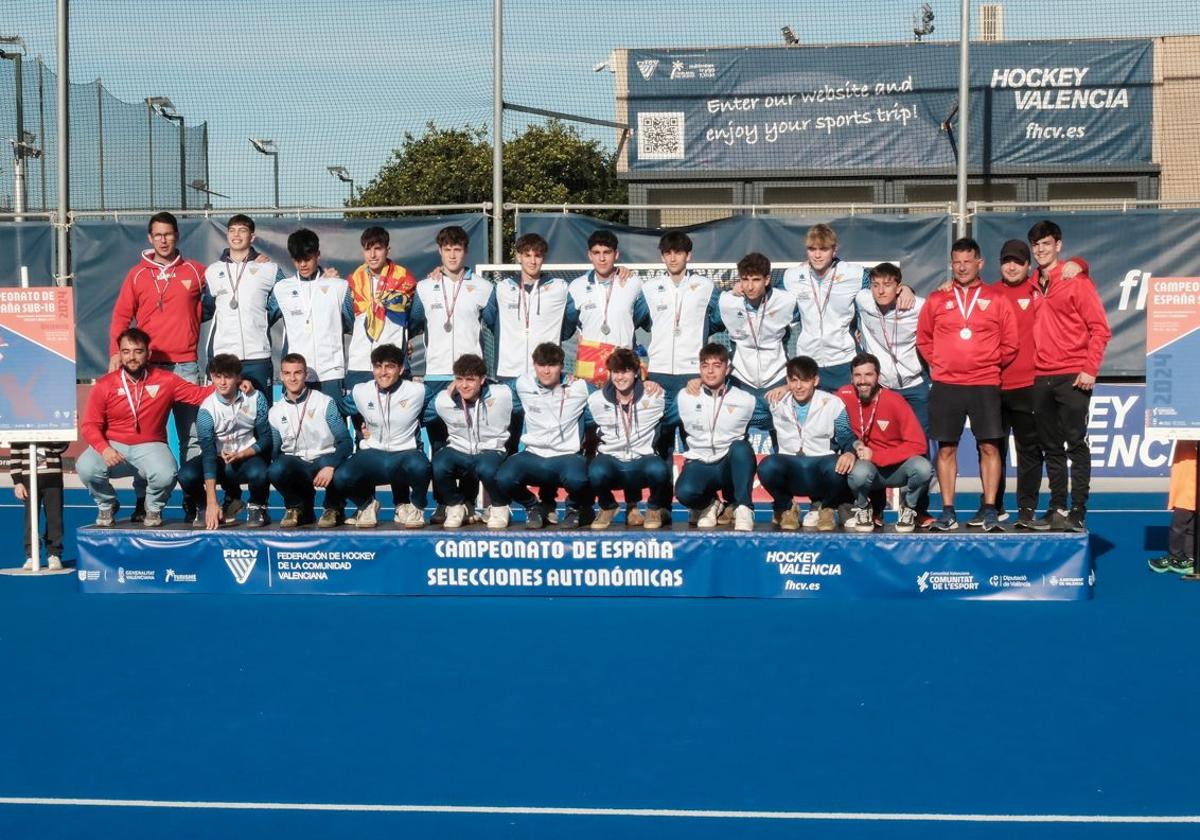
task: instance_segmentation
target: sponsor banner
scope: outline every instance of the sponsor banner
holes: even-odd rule
[[[1146,386],[1148,397],[1145,412],[1146,427],[1154,434],[1177,439],[1200,439],[1200,277],[1156,278],[1151,279],[1146,327],[1146,345],[1147,363]]]
[[[908,535],[660,532],[548,535],[539,532],[437,531],[414,533],[383,529],[369,533],[153,531],[88,528],[78,531],[80,589],[88,593],[201,592],[207,593],[537,596],[656,596],[667,597],[1001,599],[1079,600],[1091,597],[1093,581],[1087,535],[1066,534]]]
[[[1091,452],[1092,479],[1109,478],[1163,478],[1170,474],[1171,444],[1159,435],[1148,433],[1146,428],[1147,386],[1140,384],[1097,384],[1094,388],[1088,420],[1088,440]],[[960,476],[979,477],[975,440],[968,426],[958,449],[958,471]],[[1010,437],[1007,466],[1009,493],[1015,488],[1016,449]]]
[[[1051,213],[979,213],[973,219],[973,231],[982,248],[989,277],[998,277],[999,251],[1006,239],[1025,239],[1032,224],[1049,216],[1063,229],[1063,256],[1079,255],[1089,261],[1090,273],[1104,304],[1113,336],[1107,348],[1101,374],[1107,376],[1143,376],[1146,372],[1146,309],[1153,277],[1179,278],[1200,277],[1200,209]]]
[[[50,286],[31,288],[0,288],[0,437],[7,441],[72,440],[76,437],[75,349],[72,288]]]
[[[0,222],[0,284],[16,286],[26,282],[31,286],[53,285],[54,265],[54,229],[47,220],[20,222]]]
[[[438,230],[447,225],[463,225],[474,244],[471,253],[482,262],[488,252],[487,217],[481,213],[391,219],[257,218],[255,247],[278,264],[285,273],[294,273],[285,243],[289,234],[302,226],[314,230],[321,239],[322,265],[336,268],[345,278],[362,262],[359,239],[364,228],[382,223],[391,236],[391,257],[420,278],[437,266],[439,259],[434,240]],[[108,371],[109,335],[113,307],[125,276],[148,246],[145,220],[120,221],[87,219],[75,222],[72,229],[72,252],[77,286],[87,290],[79,299],[79,375],[83,378],[97,378]],[[184,256],[208,265],[227,247],[223,215],[204,219],[180,218],[179,250]],[[206,333],[201,335],[200,348],[206,345]]]
[[[630,171],[773,171],[788,167],[810,170],[947,169],[956,165],[959,44],[941,43],[850,45],[767,49],[715,48],[700,50],[638,49],[628,51],[628,111],[635,130],[627,159]],[[975,42],[970,48],[970,164],[975,167],[1118,166],[1151,163],[1153,42],[1147,39],[1116,40]]]

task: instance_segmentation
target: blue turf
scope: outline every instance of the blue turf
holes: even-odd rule
[[[609,599],[506,599],[160,596],[79,596],[70,576],[29,581],[0,577],[0,648],[6,685],[0,709],[9,725],[0,743],[0,796],[81,796],[109,798],[910,812],[1174,814],[1200,812],[1187,787],[1200,736],[1185,719],[1200,683],[1189,649],[1200,588],[1146,571],[1147,542],[1165,541],[1165,513],[1093,514],[1089,517],[1098,554],[1096,600],[1079,603]],[[1188,828],[745,822],[548,817],[170,812],[0,806],[0,837],[102,836],[779,837],[985,837],[1182,836]],[[1096,498],[1093,509],[1160,507],[1161,495]]]

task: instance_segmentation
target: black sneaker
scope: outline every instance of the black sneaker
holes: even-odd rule
[[[964,523],[969,527],[981,527],[984,523],[989,509],[987,505],[981,505],[974,515]]]
[[[1079,533],[1083,533],[1087,530],[1085,521],[1086,515],[1086,511],[1081,508],[1072,508],[1066,516],[1064,529],[1071,532]]]
[[[546,527],[546,517],[542,508],[538,503],[526,508],[526,527],[530,529],[541,529]]]
[[[437,504],[435,510],[431,516],[430,520],[430,524],[435,525],[444,525],[446,518],[446,506],[442,504]]]
[[[1006,510],[1002,504],[998,504],[996,507],[997,519],[1000,523],[1007,522],[1010,518],[1010,512]]]
[[[590,521],[585,522],[579,508],[572,506],[568,506],[564,511],[557,524],[557,528],[564,530],[577,529],[585,525],[590,525]]]
[[[1069,524],[1068,519],[1069,513],[1066,509],[1051,507],[1043,518],[1048,521],[1050,530],[1061,531],[1069,530]]]
[[[1043,518],[1035,518],[1035,511],[1031,509],[1021,509],[1018,513],[1016,527],[1035,531],[1044,531],[1049,530],[1050,523]]]
[[[1177,559],[1169,554],[1151,558],[1148,561],[1148,566],[1151,571],[1157,573],[1165,573],[1174,571],[1173,567]]]
[[[268,511],[265,505],[250,504],[246,521],[246,527],[265,527],[270,521]]]
[[[135,503],[134,509],[130,517],[129,522],[135,524],[140,524],[144,522],[146,510],[145,497],[137,497]]]
[[[1170,562],[1171,567],[1170,571],[1177,574],[1184,575],[1189,575],[1195,573],[1195,562],[1186,558],[1172,558]]]

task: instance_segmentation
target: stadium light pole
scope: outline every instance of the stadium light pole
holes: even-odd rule
[[[250,137],[249,140],[254,149],[260,153],[271,157],[273,161],[274,199],[274,207],[278,209],[280,206],[279,183],[279,148],[277,143],[273,140]]]
[[[969,146],[969,52],[970,26],[970,0],[961,0],[960,25],[960,63],[959,86],[959,133],[957,179],[957,202],[958,206],[957,235],[960,238],[967,236],[967,201]]]
[[[70,100],[69,71],[69,0],[56,0],[56,20],[57,66],[56,89],[58,107],[55,108],[57,135],[56,153],[57,157],[57,190],[56,285],[67,285],[70,275],[68,215],[70,209],[69,188],[69,105]]]
[[[186,150],[184,118],[168,97],[148,97],[146,101],[149,107],[157,111],[160,116],[167,120],[177,122],[179,129],[180,192],[180,209],[187,210],[186,185]]]
[[[503,48],[503,0],[493,0],[493,201],[492,263],[498,264],[502,263],[503,251],[503,114],[504,109],[502,72],[503,68],[502,54]]]
[[[0,45],[18,47],[19,52],[0,48],[0,60],[11,60],[14,65],[15,128],[13,143],[14,158],[13,171],[13,201],[14,209],[18,214],[25,210],[25,181],[24,166],[25,150],[27,146],[24,128],[23,63],[25,44],[22,37],[18,35],[2,35],[0,39]],[[18,215],[14,221],[24,221]]]
[[[339,165],[327,166],[327,171],[344,183],[349,184],[349,201],[352,202],[354,198],[354,181],[347,167]]]

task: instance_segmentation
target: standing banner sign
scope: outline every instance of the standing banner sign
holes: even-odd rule
[[[0,439],[10,442],[75,440],[76,436],[75,344],[72,289],[63,287],[13,288],[0,288]]]
[[[1200,439],[1200,277],[1158,277],[1152,279],[1148,299],[1146,329],[1147,382],[1146,428],[1158,436],[1173,439]]]

